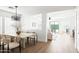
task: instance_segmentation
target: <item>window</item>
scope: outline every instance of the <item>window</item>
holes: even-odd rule
[[[5,34],[12,35],[13,35],[17,32],[15,32],[15,28],[12,26],[16,23],[9,17],[4,17],[5,21]]]
[[[50,28],[52,32],[58,32],[59,30],[59,26],[58,22],[53,21],[51,22],[50,23]]]

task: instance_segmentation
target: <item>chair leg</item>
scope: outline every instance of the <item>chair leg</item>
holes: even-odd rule
[[[36,42],[38,42],[38,36],[36,36]]]
[[[34,46],[36,44],[35,37],[34,39]]]
[[[2,53],[4,53],[4,42],[2,45]]]
[[[21,41],[18,43],[20,44],[19,47],[19,51],[21,54]]]
[[[7,49],[7,53],[9,53],[9,45],[8,43]]]
[[[21,46],[19,46],[19,51],[21,54]]]

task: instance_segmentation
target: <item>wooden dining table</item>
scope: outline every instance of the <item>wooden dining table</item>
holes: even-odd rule
[[[13,35],[11,36],[20,37],[22,41],[22,47],[25,48],[26,46],[26,41],[27,41],[31,38],[28,38],[31,36],[35,36],[35,33],[22,33],[19,35]],[[29,42],[27,42],[27,43],[28,43]]]

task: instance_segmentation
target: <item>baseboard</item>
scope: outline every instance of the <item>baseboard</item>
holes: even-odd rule
[[[52,41],[52,39],[48,39],[48,41]]]

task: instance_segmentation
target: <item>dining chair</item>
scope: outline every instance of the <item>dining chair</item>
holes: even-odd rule
[[[4,37],[5,39],[5,35],[0,35],[0,52],[4,53],[6,50],[4,48],[5,43],[3,42],[5,42]]]
[[[6,37],[5,40],[7,41],[6,44],[5,46],[4,44],[4,49],[7,49],[7,52],[11,52],[9,51],[14,52],[14,49],[19,48],[19,52],[21,52],[21,38],[19,37],[14,37],[13,41],[14,40],[13,42],[9,41],[10,39],[11,41],[11,37]]]
[[[34,32],[31,33],[34,34],[30,36],[30,43],[33,43],[35,45],[37,41],[37,37],[38,38],[36,33]]]

